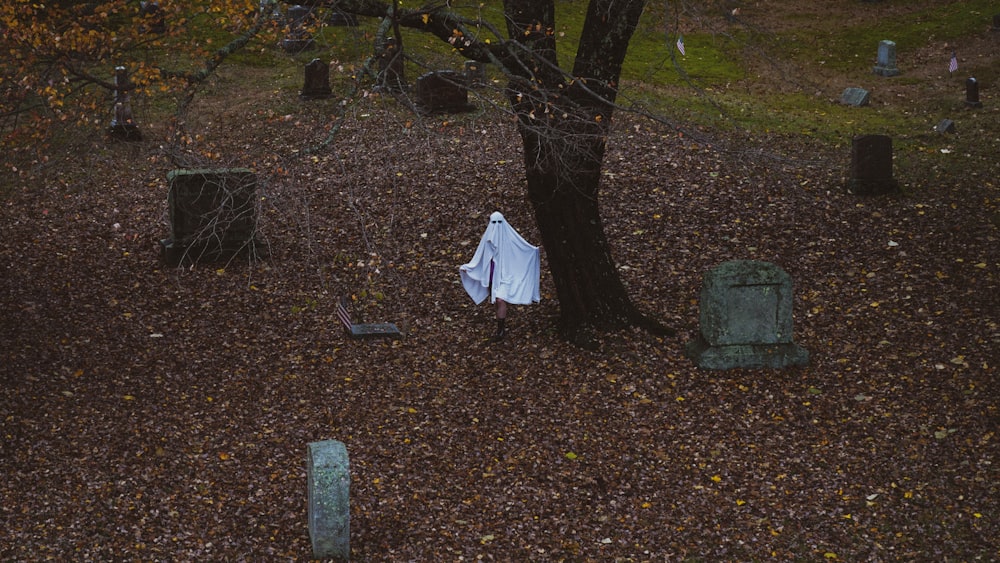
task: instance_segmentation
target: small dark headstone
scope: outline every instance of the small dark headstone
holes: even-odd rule
[[[168,210],[171,229],[170,238],[161,241],[162,257],[165,263],[172,266],[185,262],[189,263],[223,261],[238,255],[260,256],[262,248],[255,240],[257,221],[256,192],[257,181],[254,173],[247,169],[228,169],[176,170],[168,172]]]
[[[386,38],[378,53],[378,72],[375,91],[384,91],[392,93],[404,91],[406,87],[405,78],[405,60],[402,50],[398,45],[396,38]]]
[[[304,86],[300,94],[300,98],[304,100],[324,99],[328,98],[332,95],[332,91],[329,80],[329,65],[317,58],[306,65],[305,70],[305,81]]]
[[[952,134],[956,132],[956,129],[954,121],[950,119],[943,119],[939,124],[935,126],[935,131],[942,133],[948,133]]]
[[[298,53],[311,49],[315,46],[314,42],[309,33],[307,27],[312,16],[312,10],[309,6],[295,5],[288,8],[286,16],[288,31],[286,36],[281,42],[282,49],[290,53]]]
[[[114,139],[129,141],[138,141],[143,138],[134,120],[130,104],[130,96],[129,92],[132,88],[126,68],[120,66],[115,68],[114,112],[107,134]]]
[[[873,72],[881,76],[888,77],[896,76],[900,74],[899,70],[896,66],[896,44],[892,41],[886,40],[882,40],[878,46],[876,66],[873,68]]]
[[[416,80],[414,88],[415,102],[422,113],[460,113],[472,110],[476,108],[468,103],[468,92],[464,76],[454,71],[433,71],[423,75]]]
[[[164,33],[166,29],[165,21],[158,3],[153,1],[142,1],[140,4],[140,16],[146,20],[141,29],[146,32],[160,34]]]
[[[350,507],[349,503],[350,479],[349,457],[345,445],[337,439],[308,443],[307,454],[307,511],[308,527],[314,558],[347,561],[350,555],[349,543],[350,537]]]
[[[863,135],[852,138],[850,176],[846,188],[849,193],[860,195],[880,195],[897,191],[898,183],[893,177],[893,153],[891,137],[883,135]]]
[[[868,106],[870,99],[870,95],[868,91],[862,88],[851,87],[844,90],[841,97],[840,101],[842,104],[857,107]]]
[[[1000,33],[1000,14],[993,15],[991,31]]]
[[[278,0],[259,0],[259,8],[260,14],[269,16],[272,21],[281,21],[283,17],[278,4]]]
[[[973,77],[969,77],[966,82],[966,97],[965,106],[972,108],[981,108],[983,105],[979,97],[979,89],[977,80]]]
[[[711,369],[754,368],[777,368],[808,364],[808,352],[792,341],[792,285],[790,277],[780,267],[768,262],[745,260],[737,260],[724,263],[705,274],[700,296],[700,335],[687,344],[686,352],[700,368]]]
[[[467,86],[470,88],[476,88],[485,86],[486,82],[485,64],[474,60],[467,60],[464,64],[464,68]]]
[[[348,13],[338,10],[334,10],[329,15],[327,19],[327,24],[331,26],[348,27],[353,27],[358,25],[357,17],[353,14]]]

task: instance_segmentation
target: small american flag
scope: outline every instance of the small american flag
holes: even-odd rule
[[[958,68],[957,54],[954,51],[950,60],[948,70],[949,68],[949,73],[954,73]]]
[[[340,320],[345,326],[346,330],[350,331],[353,325],[350,315],[346,308],[346,298],[342,298],[338,300],[337,313]]]
[[[681,54],[682,56],[686,56],[685,46],[684,43],[683,36],[679,36],[676,44],[677,48]]]

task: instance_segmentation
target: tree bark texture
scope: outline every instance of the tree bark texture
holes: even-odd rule
[[[508,98],[519,119],[519,129],[523,141],[528,189],[560,305],[560,329],[567,338],[581,345],[591,345],[589,333],[638,325],[659,333],[670,332],[635,309],[623,284],[613,258],[600,215],[599,200],[601,172],[622,63],[645,2],[637,1],[594,0],[590,3],[572,74],[568,77],[557,70],[553,3],[528,0],[509,0],[505,3],[510,37],[530,49],[525,53],[512,52],[519,62],[509,67],[513,72],[508,88]]]

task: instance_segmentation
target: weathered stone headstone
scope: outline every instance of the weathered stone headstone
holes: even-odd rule
[[[850,87],[843,91],[840,101],[842,104],[857,107],[868,106],[870,99],[870,94],[866,89],[855,87]]]
[[[809,356],[807,351],[792,341],[792,284],[787,272],[769,262],[746,260],[737,260],[723,263],[705,274],[700,295],[700,335],[686,346],[687,353],[700,368],[711,369],[752,368],[779,368],[807,364]]]
[[[162,259],[169,265],[226,260],[238,255],[261,256],[263,248],[255,241],[257,219],[256,196],[256,175],[248,169],[228,169],[174,170],[168,173],[168,211],[171,228],[170,237],[161,241]]]
[[[115,69],[114,83],[115,83],[113,116],[107,134],[114,139],[129,141],[138,141],[143,138],[134,120],[130,104],[130,96],[129,92],[132,88],[126,68],[118,65]]]
[[[295,5],[288,8],[286,15],[287,27],[287,33],[285,38],[281,42],[282,49],[290,53],[297,53],[314,48],[314,42],[307,28],[312,16],[312,8],[300,5]]]
[[[469,88],[476,88],[485,86],[486,82],[485,64],[474,60],[467,60],[464,64],[464,68],[466,83]]]
[[[329,65],[318,58],[315,58],[305,66],[305,79],[304,86],[300,94],[300,98],[304,100],[322,99],[329,98],[332,94],[329,76]]]
[[[893,153],[891,137],[883,135],[863,135],[852,138],[850,176],[846,188],[849,193],[860,195],[879,195],[897,191],[898,183],[893,177]]]
[[[392,93],[405,91],[406,87],[405,78],[405,59],[402,51],[394,37],[385,38],[380,50],[376,44],[378,70],[376,91],[386,91]]]
[[[878,47],[876,65],[873,69],[873,73],[886,77],[898,76],[900,72],[896,65],[896,44],[892,41],[886,40],[882,40]]]
[[[972,108],[980,108],[984,106],[980,100],[978,81],[973,77],[971,77],[966,80],[966,95],[965,106]]]
[[[944,119],[935,126],[935,130],[939,133],[955,133],[956,129],[954,121],[950,119]]]
[[[1000,14],[995,14],[993,17],[991,31],[994,32],[1000,33]]]
[[[350,535],[350,508],[349,504],[350,474],[348,453],[344,444],[335,440],[308,443],[307,454],[308,525],[314,559],[331,559],[347,561],[350,555],[349,543]]]
[[[455,71],[432,71],[421,76],[415,81],[414,92],[416,104],[419,110],[424,113],[458,113],[470,111],[475,109],[468,101],[468,91],[464,77]]]

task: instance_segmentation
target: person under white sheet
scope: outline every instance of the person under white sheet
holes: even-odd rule
[[[482,303],[489,296],[491,303],[496,303],[497,332],[492,340],[499,341],[506,337],[507,304],[530,304],[539,302],[540,268],[540,255],[539,248],[529,243],[508,223],[500,212],[494,212],[471,261],[459,267],[463,287],[476,304]]]

